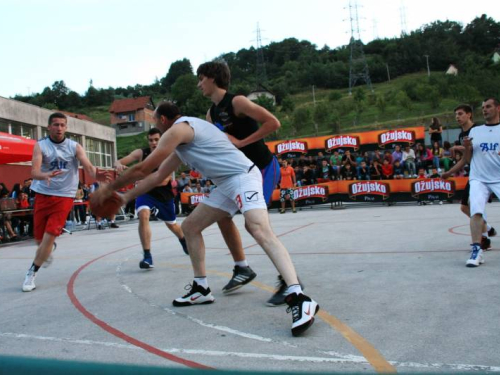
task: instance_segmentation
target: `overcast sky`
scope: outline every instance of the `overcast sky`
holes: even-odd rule
[[[18,94],[26,95],[41,91],[57,80],[63,80],[69,88],[82,94],[88,89],[90,79],[97,88],[153,83],[155,79],[165,76],[171,63],[187,57],[196,71],[198,65],[225,53],[255,46],[257,23],[260,27],[263,45],[291,37],[312,42],[319,47],[326,45],[333,48],[348,44],[351,31],[348,0],[258,0],[248,1],[226,0],[79,0],[0,0],[0,96],[9,97]],[[451,20],[467,24],[476,17],[485,14],[500,22],[500,7],[491,1],[479,0],[462,2],[447,0],[388,0],[382,1],[358,0],[358,13],[362,39],[365,44],[375,38],[393,37],[401,35],[403,14],[407,32],[437,20]]]

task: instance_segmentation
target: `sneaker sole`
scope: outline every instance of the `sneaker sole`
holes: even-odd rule
[[[199,305],[210,304],[214,302],[216,300],[214,299],[212,300],[205,301],[203,302],[193,303],[189,301],[183,302],[178,302],[174,300],[173,302],[173,306],[177,307],[181,307]]]
[[[256,278],[257,274],[254,273],[249,279],[238,285],[230,289],[224,289],[223,287],[222,291],[224,294],[228,294],[239,289],[245,285],[249,283]]]
[[[142,269],[150,269],[154,268],[154,265],[150,265],[150,264],[144,262],[140,262],[139,267]]]
[[[295,338],[296,337],[300,335],[313,325],[315,318],[314,316],[316,315],[320,308],[318,304],[317,303],[316,308],[314,314],[309,321],[297,327],[293,328],[292,329],[292,334]]]
[[[25,292],[30,292],[34,290],[35,289],[37,288],[35,287],[31,289],[25,289],[23,286],[22,291]]]

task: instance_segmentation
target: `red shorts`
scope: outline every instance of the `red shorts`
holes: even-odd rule
[[[41,241],[45,232],[58,237],[61,234],[66,222],[66,220],[73,206],[73,202],[74,198],[51,196],[40,194],[37,193],[35,197],[34,212],[34,240]]]

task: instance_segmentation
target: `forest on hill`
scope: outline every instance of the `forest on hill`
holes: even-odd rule
[[[499,50],[500,36],[500,24],[485,14],[465,25],[452,21],[437,21],[396,38],[376,39],[363,46],[374,91],[359,82],[352,94],[348,96],[350,45],[332,49],[327,46],[319,47],[307,41],[290,38],[264,46],[261,51],[265,62],[265,81],[259,81],[276,96],[276,105],[261,97],[258,102],[274,112],[283,124],[281,135],[305,135],[344,131],[353,127],[368,128],[389,122],[416,123],[434,114],[447,113],[456,104],[463,102],[478,106],[483,98],[500,95],[500,64],[495,64],[492,58],[494,53]],[[164,99],[175,100],[187,115],[203,117],[210,104],[197,88],[196,69],[187,57],[171,64],[165,75],[151,84],[112,88],[95,88],[92,84],[82,96],[66,86],[64,80],[56,81],[41,92],[26,96],[16,96],[14,99],[51,109],[57,109],[86,114],[101,123],[109,123],[107,110],[114,99],[149,95],[156,101]],[[219,57],[228,63],[232,76],[231,91],[245,95],[257,88],[257,50],[253,47],[223,54]],[[443,74],[452,63],[459,71],[457,76]],[[427,55],[432,75],[427,76]],[[314,97],[311,91],[314,86]]]

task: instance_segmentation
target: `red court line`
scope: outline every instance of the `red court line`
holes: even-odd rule
[[[199,363],[183,359],[138,340],[111,326],[99,319],[85,308],[79,301],[74,292],[74,284],[79,274],[87,267],[91,264],[109,255],[137,246],[136,244],[110,252],[88,262],[83,265],[76,271],[72,275],[67,285],[67,293],[71,301],[78,311],[80,311],[85,317],[98,326],[109,333],[129,343],[153,354],[174,362],[179,363],[188,367],[199,369],[215,369]]]
[[[468,226],[469,226],[469,224],[465,224],[463,225],[455,226],[448,229],[449,232],[456,235],[469,236],[470,236],[470,233],[466,234],[453,231],[457,228]]]

